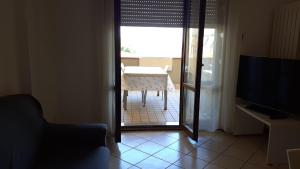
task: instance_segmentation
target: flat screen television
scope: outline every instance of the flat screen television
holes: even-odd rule
[[[238,78],[237,89],[237,97],[241,98],[265,109],[276,110],[277,112],[292,113],[300,114],[300,60],[279,59],[263,57],[246,56],[242,55],[240,58]],[[269,114],[273,112],[270,110]]]

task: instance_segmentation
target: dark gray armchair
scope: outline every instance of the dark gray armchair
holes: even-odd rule
[[[69,125],[65,124],[53,124],[49,123],[43,118],[41,105],[36,99],[29,95],[13,95],[13,96],[0,97],[0,168],[3,169],[108,169],[109,151],[105,146],[106,134],[106,125],[102,124]]]

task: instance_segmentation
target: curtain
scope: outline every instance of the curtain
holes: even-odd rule
[[[113,16],[113,1],[107,0],[104,1],[92,0],[83,1],[79,0],[70,1],[50,0],[30,0],[28,3],[28,31],[30,59],[30,72],[32,88],[32,93],[41,103],[43,107],[45,117],[48,121],[58,123],[95,123],[102,122],[107,123],[109,127],[109,131],[113,131],[114,89],[114,76],[113,60],[114,56],[113,52],[114,40],[113,35],[114,29],[113,25],[114,21]]]
[[[238,67],[240,51],[240,38],[239,17],[240,7],[242,3],[238,0],[231,0],[229,4],[228,12],[228,16],[225,36],[224,51],[224,58],[223,65],[224,63],[222,82],[223,85],[221,93],[222,98],[221,99],[220,127],[227,132],[233,132],[235,124],[235,101],[237,76],[238,72]]]
[[[105,46],[106,57],[107,61],[106,62],[108,66],[107,66],[105,70],[107,79],[108,82],[106,87],[105,90],[107,90],[108,101],[107,106],[108,104],[106,115],[107,115],[106,122],[108,125],[108,133],[112,136],[114,136],[115,132],[116,121],[115,120],[116,113],[115,108],[115,88],[114,90],[115,82],[115,50],[114,45],[115,47],[114,24],[114,1],[110,0],[105,0],[104,3],[104,14],[106,17],[104,18],[106,27],[105,28],[105,33],[104,31],[105,38],[101,38],[103,43],[101,44]],[[98,23],[100,26],[101,28],[101,23]],[[101,36],[99,36],[100,40]],[[97,52],[101,52],[101,50]]]
[[[203,58],[202,60],[204,65],[202,68],[201,81],[200,107],[199,126],[200,130],[214,131],[220,127],[219,123],[220,121],[221,96],[222,92],[222,76],[224,60],[224,37],[226,22],[227,4],[226,0],[218,0],[214,2],[216,6],[215,11],[216,18],[214,23],[206,22],[204,39]]]

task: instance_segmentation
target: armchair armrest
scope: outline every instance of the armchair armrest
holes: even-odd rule
[[[82,146],[105,146],[106,144],[106,134],[107,126],[104,124],[82,124],[78,125],[72,124],[54,124],[48,123],[45,130],[45,137],[44,137],[46,144],[60,146],[67,146],[71,145]]]

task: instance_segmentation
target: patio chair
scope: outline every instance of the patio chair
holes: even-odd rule
[[[121,63],[121,73],[124,73],[125,69],[125,67],[124,63]]]

